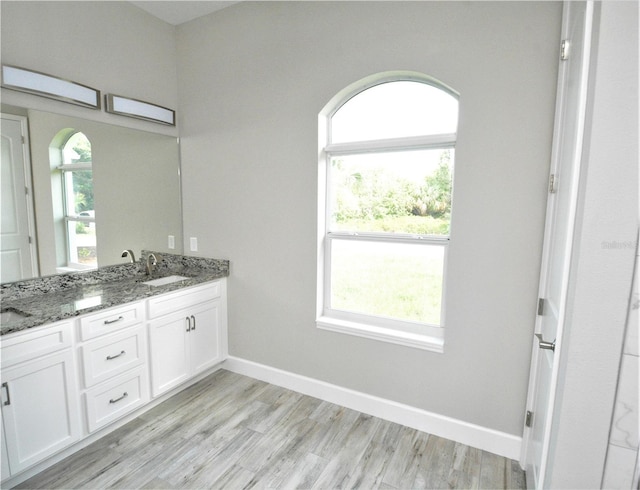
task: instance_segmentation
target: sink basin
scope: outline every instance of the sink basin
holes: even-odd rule
[[[0,323],[4,324],[21,320],[28,317],[30,315],[17,311],[8,309],[0,312]]]
[[[156,287],[170,284],[184,280],[189,278],[185,276],[174,275],[169,276],[152,280],[143,282],[143,284]]]

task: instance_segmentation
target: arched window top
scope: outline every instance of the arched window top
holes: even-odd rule
[[[449,91],[426,82],[410,80],[392,80],[379,83],[357,93],[340,106],[331,117],[330,143],[339,143],[431,135],[456,133],[458,120],[458,99]]]
[[[85,134],[79,131],[72,133],[61,147],[62,157],[62,165],[70,165],[82,163],[91,163],[91,143]]]

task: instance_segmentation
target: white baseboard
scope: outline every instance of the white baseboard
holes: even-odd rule
[[[222,368],[304,394],[422,431],[511,459],[519,460],[522,438],[512,435],[406,405],[360,392],[243,359],[231,356],[223,363]]]

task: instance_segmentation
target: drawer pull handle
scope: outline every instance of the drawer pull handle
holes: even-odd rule
[[[192,331],[193,330],[197,329],[196,328],[196,319],[194,315],[191,315],[190,317],[193,321]]]
[[[111,324],[124,320],[124,318],[123,316],[119,316],[117,319],[109,320],[104,320],[104,324],[106,325]]]
[[[3,387],[6,391],[7,399],[4,403],[5,407],[6,406],[11,404],[10,398],[10,394],[8,384],[9,383],[6,382],[2,383],[2,389]]]
[[[122,400],[128,396],[128,393],[126,392],[124,392],[122,396],[116,399],[110,399],[109,402],[110,404],[114,404]]]
[[[107,356],[106,359],[107,360],[112,360],[122,356],[126,354],[125,350],[122,350],[119,354],[111,356]]]

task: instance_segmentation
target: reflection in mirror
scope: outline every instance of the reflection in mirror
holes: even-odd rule
[[[138,255],[143,248],[181,254],[183,249],[178,142],[174,137],[39,111],[3,107],[2,132],[2,257],[0,283],[35,277],[38,273],[43,276],[69,271],[128,262],[128,257],[122,258],[122,249],[131,249]],[[26,169],[14,168],[20,157],[9,158],[8,151],[11,145],[5,144],[5,117],[21,121],[24,128],[28,125],[29,154],[25,155]],[[22,189],[31,187],[29,180],[33,180],[33,193],[26,199],[24,215],[6,214],[11,208],[5,206],[5,184],[13,186],[16,197]],[[14,232],[23,234],[21,249],[5,251],[5,237]],[[5,179],[5,174],[26,174],[27,179]],[[16,230],[12,223],[19,223],[24,230]],[[175,249],[168,249],[169,242],[175,243]],[[89,174],[92,186],[87,187]]]
[[[71,270],[93,269],[98,267],[94,196],[91,148],[91,143],[84,133],[70,129],[64,129],[55,136],[50,146],[50,163],[55,164],[60,163],[57,167],[59,174],[52,172],[52,190],[61,186],[62,200],[53,199],[52,206],[60,210],[64,217],[54,228],[61,237],[56,243],[66,243],[65,250],[57,250],[57,255],[64,255],[64,267],[57,268],[60,273],[67,268]]]

